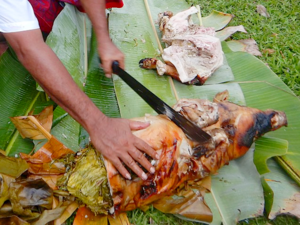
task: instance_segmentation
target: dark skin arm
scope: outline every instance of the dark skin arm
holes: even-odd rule
[[[146,179],[148,177],[137,164],[138,162],[149,171],[154,173],[154,169],[143,153],[147,154],[153,158],[158,158],[156,152],[146,143],[132,134],[132,130],[144,129],[150,124],[123,119],[115,119],[105,116],[81,90],[76,84],[64,66],[52,50],[44,42],[39,28],[34,30],[9,33],[4,34],[7,41],[12,47],[16,53],[20,61],[50,97],[84,127],[90,135],[92,143],[99,152],[105,157],[112,162],[119,172],[125,177],[130,179],[130,175],[121,162],[123,162],[131,169],[142,179]],[[99,37],[98,43],[102,41],[107,44],[100,43],[98,49],[101,54],[103,66],[107,66],[106,74],[111,74],[111,61],[116,60],[123,63],[123,61],[120,57],[114,58],[113,54],[109,53],[112,48],[101,48],[102,45],[114,46],[108,37]],[[120,52],[115,46],[112,51],[116,52]],[[106,29],[105,26],[97,29]]]

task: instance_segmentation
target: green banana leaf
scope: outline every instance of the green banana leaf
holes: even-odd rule
[[[299,137],[300,135],[300,122],[299,118],[300,106],[300,100],[280,79],[277,75],[270,70],[266,65],[255,57],[247,53],[239,52],[226,53],[229,64],[235,75],[235,82],[239,83],[242,89],[248,106],[259,108],[264,110],[270,108],[283,111],[287,114],[288,122],[288,127],[267,134],[266,136],[275,137],[287,140],[289,145],[287,153],[279,158],[282,160],[282,165],[287,171],[289,174],[293,170],[294,178],[299,185],[300,183],[300,151],[299,147],[300,141]]]
[[[135,1],[131,0],[126,2],[124,8],[120,9],[114,9],[110,15],[110,34],[113,41],[125,54],[126,58],[125,66],[129,74],[131,74],[138,80],[151,90],[156,90],[156,95],[158,96],[168,104],[172,105],[176,103],[176,99],[171,85],[168,82],[170,78],[158,76],[154,70],[143,70],[139,68],[139,63],[140,59],[152,57],[158,57],[159,48],[149,22],[145,5],[143,1]],[[127,118],[137,117],[145,114],[146,113],[154,114],[154,111],[132,90],[128,86],[122,82],[119,77],[114,76],[114,83],[116,87],[116,93],[119,104],[122,117]],[[185,1],[177,1],[176,4],[165,1],[149,1],[149,6],[151,10],[152,18],[156,18],[158,14],[166,9],[178,12],[189,7]],[[207,84],[214,84],[232,80],[234,79],[232,72],[225,59],[225,64],[218,70],[207,80]],[[134,99],[135,101],[128,105],[128,99]],[[229,22],[227,16],[224,16],[224,20]],[[216,16],[220,21],[221,16]],[[218,14],[215,11],[213,15]],[[210,18],[215,16],[209,16]]]
[[[13,51],[9,48],[0,58],[0,114],[0,149],[5,150],[7,155],[14,156],[20,152],[28,153],[33,150],[33,145],[32,141],[22,138],[19,134],[10,120],[10,117],[26,115],[36,107],[39,105],[47,105],[45,96],[36,91],[36,84],[34,80],[24,67],[21,65]]]
[[[288,213],[288,214],[296,216],[298,219],[300,216],[300,188],[295,181],[285,174],[282,168],[278,164],[275,160],[269,160],[268,165],[271,172],[264,175],[265,180],[266,182],[274,193],[274,197],[273,201],[272,208],[268,213],[270,219],[274,219],[277,215],[284,214]]]
[[[60,59],[67,69],[72,76],[74,80],[82,90],[83,88],[87,74],[88,62],[88,56],[90,48],[91,32],[91,24],[86,14],[80,12],[74,7],[72,5],[66,4],[62,13],[60,13],[56,19],[53,27],[51,32],[47,38],[46,42],[52,49]]]
[[[253,163],[253,156],[254,146],[244,156],[236,160],[230,162],[229,166],[225,166],[219,170],[217,175],[212,176],[212,188],[211,193],[206,195],[205,199],[213,213],[213,220],[211,224],[221,224],[228,225],[235,224],[239,221],[248,218],[258,217],[263,215],[264,205],[263,188],[262,188],[259,175]]]
[[[46,42],[52,49],[60,59],[67,69],[79,87],[83,90],[88,71],[88,56],[90,48],[91,34],[91,24],[86,14],[80,12],[73,6],[67,4],[62,12],[58,16],[55,21],[54,25],[50,34],[47,38]],[[79,138],[81,131],[81,126],[61,108],[57,107],[54,112],[55,125],[51,131],[54,136],[68,147],[74,151],[78,151],[80,149],[79,142]]]
[[[106,115],[110,117],[117,118],[121,116],[119,111],[118,104],[114,90],[114,85],[112,79],[107,78],[99,64],[99,59],[97,51],[97,42],[96,37],[93,32],[91,43],[91,50],[89,56],[89,60],[88,75],[84,89],[85,92],[99,109]]]
[[[271,108],[284,111],[287,115],[289,126],[285,128],[266,134],[265,137],[270,137],[281,138],[288,141],[288,149],[285,155],[276,157],[276,160],[285,171],[284,173],[280,167],[270,159],[267,164],[274,169],[263,176],[269,177],[274,181],[266,182],[269,186],[269,191],[272,190],[274,196],[265,195],[266,209],[271,220],[279,213],[283,213],[282,209],[285,209],[289,199],[293,202],[293,207],[298,208],[300,203],[296,193],[299,193],[299,187],[295,183],[300,184],[300,175],[299,171],[300,167],[300,151],[298,147],[299,143],[300,128],[299,124],[298,113],[300,109],[299,98],[295,96],[291,90],[262,62],[255,57],[247,53],[239,52],[227,52],[227,58],[236,78],[235,82],[239,83],[243,91],[248,106],[264,109]],[[290,214],[299,217],[298,212],[289,208]],[[295,180],[291,182],[287,174]],[[263,155],[257,158],[266,157]],[[281,146],[277,144],[276,148]],[[282,185],[276,185],[276,182]]]
[[[277,156],[281,156],[286,154],[288,150],[288,141],[282,139],[265,136],[266,137],[262,137],[258,140],[255,143],[256,154],[254,154],[254,162],[258,171],[260,174],[264,174],[270,172],[270,171],[267,165],[267,160],[272,157],[276,155]]]

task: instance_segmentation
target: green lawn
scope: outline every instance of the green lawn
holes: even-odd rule
[[[287,0],[277,1],[273,0],[255,1],[246,0],[242,1],[238,0],[187,0],[189,4],[200,5],[202,12],[202,16],[207,16],[213,10],[215,10],[236,15],[229,25],[243,25],[248,33],[246,34],[240,33],[233,35],[232,39],[245,39],[252,38],[256,41],[263,56],[259,58],[268,65],[299,97],[300,93],[300,43],[299,39],[300,35],[300,0]],[[166,215],[152,208],[145,213],[139,210],[128,212],[131,223],[136,225],[153,224],[165,225],[169,224],[176,225],[199,224],[180,220],[172,215]],[[258,218],[246,220],[239,223],[244,225],[251,224],[263,224],[286,225],[300,224],[298,219],[285,215],[277,217],[273,222],[264,218]],[[256,12],[256,6],[259,4],[264,5],[270,15],[270,18],[263,17]]]
[[[268,0],[256,1],[246,0],[242,1],[236,0],[186,0],[191,4],[200,5],[202,10],[202,16],[206,16],[213,10],[215,10],[235,15],[234,19],[231,21],[230,26],[243,25],[248,33],[246,34],[241,33],[233,35],[232,39],[243,39],[252,38],[256,41],[263,56],[259,58],[270,66],[270,68],[296,93],[299,97],[300,93],[300,43],[299,39],[300,35],[300,0],[283,0],[279,1],[275,0]],[[269,18],[263,17],[256,12],[256,6],[259,4],[265,6],[270,16]],[[267,52],[275,52],[270,54]]]

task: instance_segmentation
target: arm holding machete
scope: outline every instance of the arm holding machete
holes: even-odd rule
[[[65,110],[87,130],[96,149],[102,153],[104,157],[110,160],[124,177],[129,179],[130,175],[121,162],[125,164],[144,180],[148,177],[137,164],[136,161],[138,162],[149,171],[154,172],[152,166],[142,153],[144,152],[153,158],[157,158],[155,151],[143,141],[132,134],[131,130],[141,129],[145,128],[150,124],[136,122],[124,119],[117,119],[109,118],[102,113],[76,84],[64,66],[52,50],[45,44],[40,30],[38,26],[32,27],[28,29],[9,31],[1,30],[1,25],[3,22],[0,17],[0,31],[3,31],[5,38],[17,54],[19,60],[54,101],[58,104]],[[98,47],[99,54],[102,60],[102,64],[106,74],[110,77],[111,71],[111,64],[113,60],[118,60],[122,66],[124,62],[124,56],[111,41],[107,32],[104,0],[82,0],[83,5],[90,18],[95,29],[99,46]],[[26,10],[19,2],[11,7],[14,1],[4,0],[0,0],[2,9],[0,15],[9,17],[14,16],[5,14],[5,6],[12,12],[17,12],[15,8],[22,7],[17,10]],[[22,1],[25,5],[27,0]]]

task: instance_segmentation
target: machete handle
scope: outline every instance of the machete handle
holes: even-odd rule
[[[113,73],[116,73],[119,67],[119,62],[117,61],[113,61],[112,66]]]

